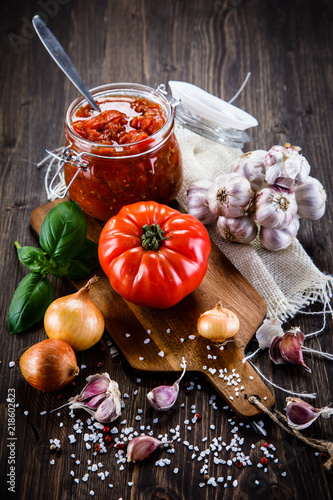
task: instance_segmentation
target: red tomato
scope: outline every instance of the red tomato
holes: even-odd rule
[[[110,219],[103,228],[99,242],[99,258],[102,268],[108,277],[113,288],[117,292],[124,298],[138,305],[161,309],[173,306],[198,287],[206,273],[211,246],[209,236],[203,224],[194,217],[180,212],[165,205],[150,201],[136,203],[123,207],[118,214]]]

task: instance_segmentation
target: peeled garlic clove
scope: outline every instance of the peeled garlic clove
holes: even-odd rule
[[[238,159],[233,163],[231,167],[231,171],[238,173],[242,175],[249,180],[252,190],[256,192],[260,190],[266,186],[265,175],[265,169],[264,160],[267,154],[267,151],[261,150],[256,150],[245,153]]]
[[[156,410],[161,411],[165,411],[171,408],[175,403],[178,397],[179,391],[179,384],[184,375],[186,371],[186,362],[183,356],[181,367],[184,369],[181,375],[172,386],[164,385],[156,387],[151,391],[147,394],[147,398],[151,406]]]
[[[301,365],[305,367],[307,371],[311,372],[310,368],[307,367],[304,362],[302,349],[297,335],[290,332],[287,332],[282,339],[279,345],[280,353],[283,359],[288,362],[293,364],[297,364]]]
[[[283,338],[284,337],[277,336],[272,339],[269,349],[269,355],[271,360],[276,364],[286,364],[286,362],[282,356],[281,357],[280,349],[280,345]]]
[[[283,146],[274,146],[268,151],[264,161],[266,173],[265,178],[268,184],[274,184],[282,187],[291,189],[300,183],[305,182],[310,172],[310,166],[308,162],[299,152],[300,148],[286,144]]]
[[[252,242],[256,238],[257,234],[257,225],[250,216],[245,215],[241,217],[235,218],[229,218],[221,216],[217,219],[217,228],[219,233],[223,239],[229,241],[233,243],[237,243],[246,244]]]
[[[258,193],[255,204],[255,210],[254,217],[261,226],[277,229],[281,229],[289,226],[297,212],[296,196],[292,191],[278,186],[270,186],[263,189]]]
[[[260,230],[260,239],[262,246],[268,250],[273,251],[277,251],[285,249],[291,244],[297,233],[300,225],[299,218],[298,216],[295,216],[293,220],[288,227],[281,229],[276,229],[261,227]]]
[[[316,409],[308,403],[296,397],[288,397],[286,400],[287,403],[286,410],[287,421],[289,426],[295,429],[300,430],[304,429],[308,427],[320,416],[321,410]]]
[[[228,309],[223,308],[221,302],[219,302],[214,309],[207,311],[200,316],[197,323],[197,330],[200,335],[213,341],[220,343],[234,336],[238,332],[240,324],[236,313]]]
[[[299,216],[305,219],[312,220],[318,220],[324,215],[326,207],[326,201],[327,197],[323,186],[318,180],[314,178],[309,176],[305,182],[295,188],[295,192],[298,209]]]
[[[265,319],[263,323],[259,328],[256,333],[256,337],[259,344],[260,349],[269,348],[274,337],[284,337],[284,332],[282,329],[282,323],[276,318],[272,319],[274,320]]]
[[[212,213],[219,216],[232,217],[240,217],[244,215],[254,197],[254,193],[248,180],[242,175],[238,173],[232,173],[218,176],[213,182],[212,187],[209,189],[207,197],[209,208]]]
[[[143,460],[149,456],[162,442],[154,437],[145,435],[141,435],[134,438],[128,443],[127,450],[127,461],[138,462]]]
[[[187,195],[187,205],[188,213],[197,218],[201,222],[206,225],[214,223],[217,219],[217,215],[212,213],[209,209],[207,198],[208,192],[212,185],[212,181],[204,179],[205,180],[200,180],[194,183],[188,188]]]

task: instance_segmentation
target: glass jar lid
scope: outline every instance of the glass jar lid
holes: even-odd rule
[[[179,81],[168,81],[171,91],[171,95],[165,91],[165,85],[161,84],[157,90],[166,95],[176,109],[175,118],[178,123],[184,127],[200,135],[227,146],[237,148],[243,148],[244,144],[250,141],[250,137],[246,132],[247,129],[258,125],[258,121],[252,116],[246,112],[190,83]]]

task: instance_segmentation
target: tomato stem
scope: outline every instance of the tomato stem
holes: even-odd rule
[[[160,246],[161,242],[170,238],[171,236],[167,237],[163,237],[164,231],[160,227],[160,226],[153,223],[150,227],[146,224],[142,227],[143,233],[141,237],[141,243],[142,247],[146,250],[152,250],[157,251]]]

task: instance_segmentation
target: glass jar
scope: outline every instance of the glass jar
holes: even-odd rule
[[[69,107],[66,114],[65,127],[68,154],[64,167],[65,180],[71,199],[77,202],[84,212],[98,219],[106,220],[118,213],[122,206],[143,200],[151,200],[166,204],[175,199],[181,186],[182,180],[182,163],[179,147],[173,131],[175,110],[173,105],[162,92],[140,84],[124,83],[118,83],[101,86],[91,90],[94,99],[105,98],[130,97],[136,99],[146,99],[150,102],[158,104],[162,109],[165,120],[164,125],[147,139],[127,144],[102,144],[98,142],[92,142],[80,136],[73,128],[73,117],[86,102],[82,97],[76,99]]]

